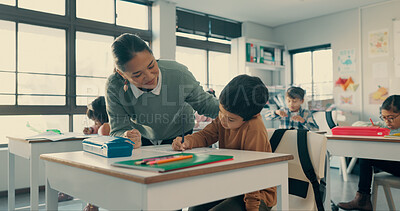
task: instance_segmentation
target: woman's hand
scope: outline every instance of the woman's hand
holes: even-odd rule
[[[133,142],[135,143],[133,145],[130,141],[129,143],[131,143],[134,147],[135,149],[140,147],[141,145],[141,136],[140,132],[136,129],[131,129],[133,130],[125,131],[125,132],[123,136],[124,138],[128,138],[129,139]]]
[[[187,142],[182,143],[182,137],[176,137],[173,142],[172,145],[172,149],[178,151],[183,151],[187,149],[190,149],[190,147],[189,147]]]

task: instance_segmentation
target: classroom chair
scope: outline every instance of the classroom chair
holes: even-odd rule
[[[301,165],[298,151],[297,142],[297,130],[287,130],[282,137],[280,142],[275,151],[279,153],[292,154],[294,157],[294,159],[288,162],[289,172],[289,178],[303,181],[308,182],[308,188],[305,198],[300,197],[292,194],[293,190],[289,184],[289,210],[317,210],[313,189],[311,184],[304,173]],[[325,176],[324,167],[325,165],[326,147],[327,138],[323,135],[311,132],[307,132],[307,146],[312,165],[314,169],[318,181]],[[268,138],[270,141],[275,129],[267,129],[268,133]]]
[[[326,131],[326,134],[332,134],[330,129],[337,125],[337,113],[336,109],[331,111],[318,111],[313,113],[313,116],[318,126],[320,131]],[[348,174],[350,173],[354,166],[357,160],[357,158],[352,158],[348,167],[346,163],[345,157],[339,157],[340,161],[340,169],[339,173],[341,173],[343,177],[343,181],[348,181]]]
[[[378,186],[382,186],[384,191],[389,208],[389,210],[396,210],[393,198],[391,192],[390,188],[395,188],[400,189],[400,178],[392,175],[392,174],[385,172],[379,172],[381,173],[374,174],[373,186],[372,191],[372,198],[373,210],[376,210],[377,197],[378,193]]]

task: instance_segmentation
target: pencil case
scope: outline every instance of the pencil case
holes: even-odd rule
[[[391,131],[387,128],[383,128],[378,126],[336,126],[331,130],[333,135],[340,135],[359,136],[382,136],[389,135]]]
[[[130,156],[132,155],[133,145],[127,142],[128,140],[130,143],[130,140],[126,138],[119,137],[103,136],[97,136],[99,137],[88,138],[83,140],[82,142],[84,151],[105,157],[109,158]]]

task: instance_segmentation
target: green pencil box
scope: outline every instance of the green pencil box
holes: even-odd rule
[[[83,140],[82,142],[84,151],[105,157],[109,158],[120,157],[125,157],[130,156],[132,155],[133,145],[127,142],[131,142],[131,140],[126,138],[121,137],[101,136],[97,136],[99,137],[88,138]]]

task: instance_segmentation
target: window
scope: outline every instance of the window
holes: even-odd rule
[[[305,49],[293,50],[289,51],[292,57],[292,85],[299,86],[306,90],[306,94],[307,100],[311,101],[312,105],[317,101],[333,99],[333,75],[332,54],[332,50],[330,49],[330,45],[319,46]]]
[[[188,67],[189,71],[193,74],[197,81],[199,81],[202,86],[207,86],[207,52],[204,50],[177,46],[176,49],[176,61],[177,61]]]
[[[16,79],[15,81],[16,76],[15,71],[16,66],[15,51],[16,53],[15,45],[16,41],[15,36],[15,23],[7,21],[0,20],[0,32],[1,36],[0,43],[1,48],[0,49],[0,57],[2,58],[0,61],[0,84],[2,84],[0,87],[0,105],[15,105],[15,101]]]
[[[0,0],[0,58],[0,119],[3,123],[0,127],[1,135],[24,137],[36,132],[26,127],[26,122],[40,131],[54,128],[63,131],[83,131],[83,126],[91,125],[91,121],[85,119],[86,105],[96,97],[105,93],[105,83],[107,78],[113,71],[113,61],[111,53],[111,44],[116,37],[123,33],[139,34],[145,41],[150,41],[151,37],[150,27],[151,23],[151,2],[140,0],[139,4],[133,1],[111,0]],[[17,131],[26,130],[30,132],[14,133],[12,127]],[[2,136],[0,141],[8,142]]]
[[[188,67],[189,71],[191,71],[196,79],[203,87],[206,90],[210,88],[215,89],[217,98],[222,90],[231,79],[229,76],[229,66],[230,54],[226,53],[211,51],[186,47],[177,46],[176,51],[176,61],[177,61]]]
[[[85,19],[102,22],[108,23],[112,23],[111,24],[115,23],[114,4],[114,0],[76,0],[76,16],[79,18]]]
[[[18,7],[33,10],[50,13],[61,15],[65,15],[65,0],[18,0]]]
[[[107,77],[113,72],[113,60],[110,47],[114,38],[110,36],[99,35],[90,33],[77,32],[76,37],[76,96],[77,94],[76,104],[85,106],[98,96],[105,94],[105,85]]]
[[[19,24],[18,43],[18,101],[17,105],[65,105],[66,85],[66,79],[65,75],[66,69],[66,58],[65,35],[65,30],[37,26],[25,24]]]
[[[229,68],[230,62],[229,63],[230,58],[230,54],[226,53],[210,51],[209,54],[209,88],[213,88],[216,92],[216,96],[218,97],[222,90],[229,82],[231,80]]]
[[[149,16],[148,11],[149,10],[148,6],[139,4],[133,4],[130,2],[125,1],[121,0],[117,0],[119,1],[116,1],[117,14],[116,23],[118,25],[135,28],[144,30],[148,30],[149,26],[148,20]]]

